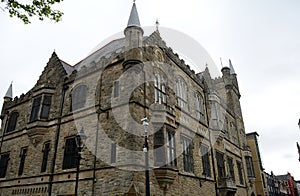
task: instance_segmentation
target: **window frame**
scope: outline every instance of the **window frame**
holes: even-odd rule
[[[51,149],[51,145],[50,141],[46,142],[45,142],[43,146],[42,152],[43,152],[42,162],[41,169],[41,173],[46,172],[47,170],[48,160]]]
[[[78,159],[78,149],[76,143],[76,137],[74,136],[66,138],[65,137],[64,146],[64,150],[63,159],[62,168],[63,170],[67,169],[71,169],[76,168],[77,163]],[[72,142],[70,141],[73,140]],[[69,144],[70,142],[71,144]],[[67,145],[71,145],[69,146]],[[71,146],[72,144],[73,146]]]
[[[15,110],[14,112],[13,110],[9,116],[7,126],[5,130],[6,133],[9,133],[15,131],[18,120],[19,114],[19,112]]]
[[[20,156],[20,162],[18,172],[18,176],[19,176],[23,175],[24,171],[25,164],[28,151],[28,147],[22,147],[20,153],[19,158]]]
[[[86,105],[88,93],[88,89],[87,85],[83,84],[79,84],[73,88],[71,92],[71,111],[76,111],[81,109],[85,107]]]
[[[208,146],[201,143],[200,146],[200,153],[202,161],[202,168],[203,166],[202,175],[204,175],[206,177],[211,177],[211,168],[209,152],[209,148]]]
[[[5,178],[7,173],[8,163],[10,159],[10,152],[4,152],[6,153],[1,153],[0,156],[0,178]]]
[[[237,167],[238,169],[239,181],[242,186],[244,184],[243,171],[242,173],[243,167],[242,166],[242,162],[241,162],[237,160],[236,161]]]
[[[229,177],[234,181],[235,181],[235,176],[234,167],[233,158],[228,156],[227,157],[227,161]]]
[[[195,104],[196,108],[195,106],[196,115],[197,119],[202,120],[204,119],[204,101],[203,97],[199,92],[195,92]]]
[[[185,172],[195,173],[194,172],[194,167],[193,150],[193,143],[192,139],[186,136],[182,135],[181,136],[182,149],[183,163],[183,167]]]
[[[163,78],[160,74],[154,74],[154,102],[160,104],[166,104],[166,87],[165,82]]]
[[[48,120],[50,115],[52,100],[53,96],[50,94],[41,94],[34,97],[33,98],[31,109],[31,112],[29,122],[33,122],[39,120]]]
[[[186,109],[187,111],[188,107],[188,89],[187,85],[185,81],[182,77],[179,77],[176,82],[176,90],[178,103],[178,107],[182,108],[180,109]]]
[[[224,153],[220,152],[221,151],[216,151],[216,155],[217,165],[218,176],[219,178],[223,178],[226,177],[225,164]]]

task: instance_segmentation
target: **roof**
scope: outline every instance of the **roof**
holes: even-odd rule
[[[4,97],[5,98],[13,98],[12,87],[12,83],[11,83]]]
[[[127,26],[128,27],[136,26],[138,27],[142,26],[140,25],[139,16],[137,10],[136,5],[134,2],[133,4],[130,15]]]

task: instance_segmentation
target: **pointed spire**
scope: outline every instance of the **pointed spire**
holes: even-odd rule
[[[13,97],[12,84],[13,83],[11,83],[4,97],[4,99],[7,98],[12,99]]]
[[[128,27],[136,26],[138,27],[142,26],[140,24],[139,17],[136,6],[135,1],[135,0],[134,1],[131,11],[127,26]]]
[[[234,68],[230,59],[229,59],[230,73],[231,74],[236,74]]]

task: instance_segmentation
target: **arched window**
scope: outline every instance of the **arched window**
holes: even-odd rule
[[[8,123],[7,125],[6,132],[10,132],[15,130],[17,121],[19,114],[17,111],[13,111],[9,117]]]
[[[203,98],[200,94],[196,92],[195,95],[195,101],[196,111],[196,115],[197,119],[202,120],[204,117],[204,111],[203,102]]]
[[[187,109],[187,86],[185,82],[182,78],[179,78],[176,83],[177,92],[178,102],[178,106],[182,108]]]
[[[86,102],[87,92],[87,87],[84,85],[80,85],[76,87],[75,87],[72,92],[72,106],[71,110],[73,110],[73,111],[84,107]]]
[[[154,79],[154,87],[155,99],[155,103],[160,103],[158,104],[165,103],[166,103],[166,94],[164,81],[162,77],[158,74],[155,74]]]

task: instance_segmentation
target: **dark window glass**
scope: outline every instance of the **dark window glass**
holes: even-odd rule
[[[233,159],[229,157],[228,156],[227,160],[229,172],[230,178],[233,180],[235,180],[234,168]]]
[[[47,167],[48,158],[50,150],[50,144],[49,142],[44,144],[43,153],[43,157],[41,169],[41,172],[45,172]]]
[[[20,163],[18,173],[18,175],[22,175],[23,173],[25,162],[25,161],[27,154],[27,148],[22,148],[21,150],[20,159]]]
[[[44,96],[44,98],[41,111],[41,118],[44,119],[48,119],[51,105],[51,96]]]
[[[63,164],[63,169],[66,169],[75,168],[77,163],[78,154],[78,150],[76,144],[75,138],[68,138],[67,140],[66,138],[65,145],[64,153]]]
[[[115,163],[116,161],[116,145],[117,144],[113,143],[111,145],[111,163]]]
[[[246,156],[245,159],[246,160],[247,174],[249,177],[254,177],[255,175],[254,176],[254,171],[253,167],[252,158],[248,156]]]
[[[119,81],[114,81],[114,97],[118,97],[119,95]]]
[[[209,157],[209,151],[208,153],[209,148],[207,147],[208,146],[202,145],[201,144],[200,151],[202,158],[203,171],[203,175],[207,177],[211,177],[211,171]]]
[[[216,153],[217,165],[219,179],[220,178],[227,176],[225,174],[224,155],[221,153],[217,151]]]
[[[175,141],[175,137],[174,133],[172,133],[169,131],[167,131],[167,141],[166,145],[167,149],[167,164],[172,166],[176,166],[177,165],[176,158],[176,150]]]
[[[162,129],[161,129],[157,131],[156,131],[154,135],[154,149],[155,161],[155,165],[165,165],[165,156],[164,139],[164,133]]]
[[[166,103],[166,94],[164,81],[162,77],[158,74],[157,73],[154,77],[154,93],[155,103],[160,103],[158,104],[165,103]]]
[[[192,144],[192,140],[189,138],[182,136],[181,141],[182,139],[183,155],[184,171],[189,172],[194,172],[194,168],[193,153],[192,148],[193,148]]]
[[[34,97],[32,108],[31,114],[30,121],[33,121],[38,119],[39,111],[41,102],[41,98],[43,97],[40,96],[35,98]]]
[[[12,112],[9,118],[8,123],[6,130],[6,132],[10,132],[14,130],[15,130],[17,121],[19,114],[19,113],[15,111],[13,112]]]
[[[9,153],[5,153],[1,155],[0,156],[1,156],[0,161],[0,178],[4,178],[6,176],[7,166],[8,168],[9,155],[10,157]]]
[[[72,110],[76,110],[84,107],[86,102],[87,92],[87,87],[85,85],[81,85],[79,86],[78,86],[73,90],[72,95]]]
[[[242,170],[242,166],[241,162],[237,161],[236,160],[238,172],[239,176],[240,184],[244,184],[243,181],[244,181],[243,178]]]

